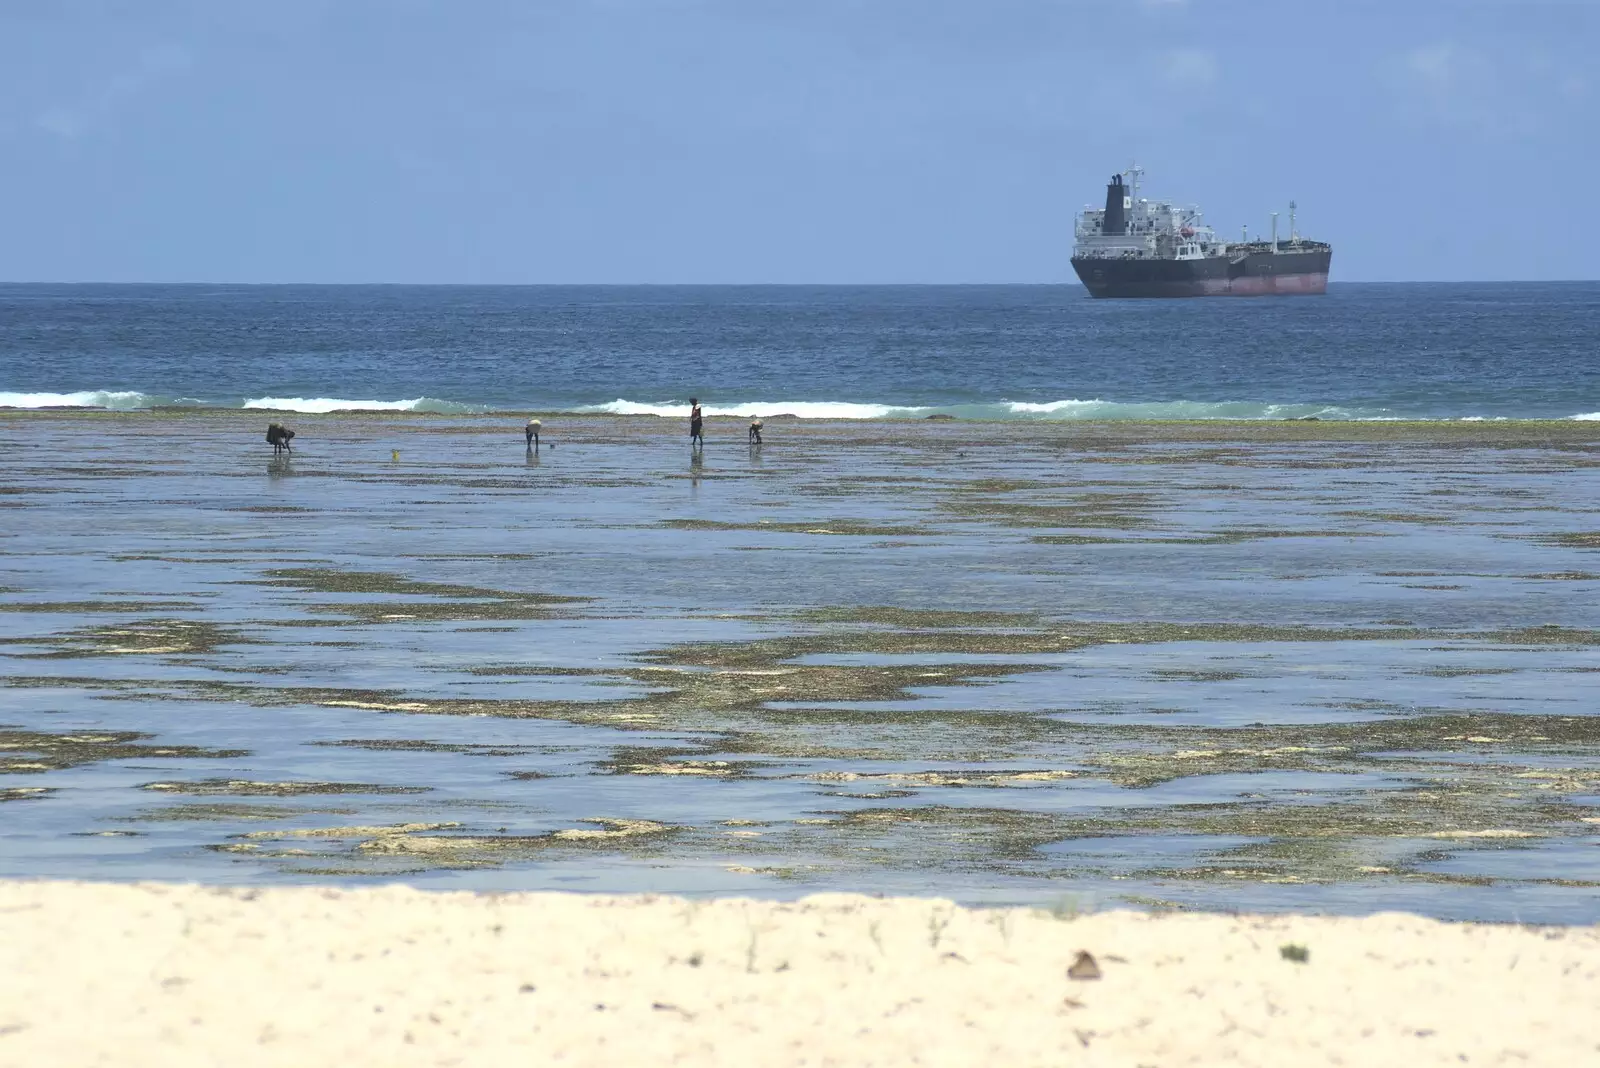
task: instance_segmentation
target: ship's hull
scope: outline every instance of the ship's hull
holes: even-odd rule
[[[1254,252],[1234,257],[1221,256],[1183,260],[1131,259],[1073,257],[1074,270],[1092,296],[1117,298],[1285,295],[1325,294],[1332,251],[1325,248],[1290,252]]]

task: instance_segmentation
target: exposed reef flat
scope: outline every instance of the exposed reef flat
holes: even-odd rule
[[[275,461],[259,440],[264,413],[196,411],[0,413],[16,447],[0,477],[7,518],[0,538],[0,874],[250,883],[406,880],[423,886],[799,896],[825,889],[942,895],[968,903],[1080,902],[1086,907],[1351,911],[1398,908],[1444,917],[1590,924],[1600,916],[1600,511],[1592,492],[1600,423],[1043,423],[770,421],[764,446],[747,446],[740,421],[709,419],[706,451],[691,455],[677,425],[652,418],[546,416],[544,450],[525,452],[518,419],[359,413],[296,417],[295,455]]]

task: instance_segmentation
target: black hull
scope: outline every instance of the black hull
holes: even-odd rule
[[[1129,259],[1073,257],[1072,264],[1080,280],[1095,298],[1130,298],[1325,294],[1332,250],[1324,247],[1298,251],[1253,251],[1240,255],[1188,260]]]

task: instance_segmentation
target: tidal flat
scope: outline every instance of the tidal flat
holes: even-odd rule
[[[970,904],[1355,913],[1397,908],[1445,918],[1593,924],[1600,906],[1600,422],[1009,423],[768,420],[762,447],[747,446],[742,421],[710,418],[705,452],[691,455],[683,425],[650,417],[544,416],[544,448],[525,452],[518,417],[353,413],[297,417],[293,456],[275,460],[262,438],[267,412],[0,412],[0,813],[0,876],[260,884],[405,882],[420,886],[797,897],[824,889],[942,896]]]

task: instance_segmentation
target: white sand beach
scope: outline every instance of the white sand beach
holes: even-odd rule
[[[188,885],[0,882],[0,1064],[9,1065],[897,1065],[1580,1065],[1600,1063],[1600,928],[1542,928],[1444,923],[1394,912],[1359,918],[970,910],[937,900],[824,895],[793,902],[535,894],[435,893],[406,888],[225,890]],[[1096,958],[1099,979],[1069,979],[1068,969],[1084,950]],[[1284,946],[1304,948],[1304,962],[1287,959]]]

